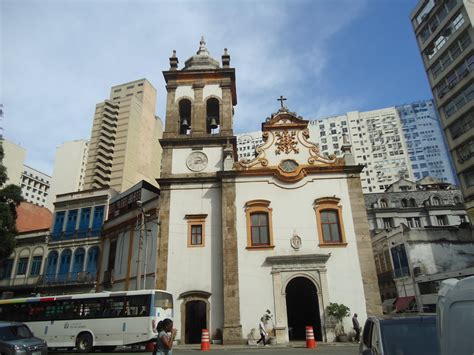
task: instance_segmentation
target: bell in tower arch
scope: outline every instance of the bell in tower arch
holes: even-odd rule
[[[217,119],[216,117],[210,117],[209,120],[209,125],[211,129],[216,129],[218,128],[218,124]]]
[[[215,98],[211,98],[207,100],[206,105],[206,109],[207,129],[207,133],[216,134],[215,129],[216,131],[219,127],[220,121],[220,101]]]

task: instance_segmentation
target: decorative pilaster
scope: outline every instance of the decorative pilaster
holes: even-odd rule
[[[242,344],[243,340],[241,323],[240,318],[240,302],[239,281],[238,258],[236,222],[236,208],[235,204],[236,198],[236,193],[235,182],[233,178],[224,178],[222,181],[222,210],[223,266],[223,297],[224,313],[223,344]]]
[[[178,106],[175,102],[175,97],[177,85],[174,83],[167,83],[169,84],[166,86],[167,92],[166,116],[165,129],[163,134],[163,138],[173,138],[178,136],[179,130],[179,111]]]
[[[193,86],[195,98],[193,104],[192,110],[191,131],[191,136],[196,137],[204,136],[206,133],[206,109],[205,104],[203,101],[203,93],[204,83],[194,83]]]
[[[368,315],[382,315],[382,307],[373,253],[365,204],[359,174],[355,174],[347,179],[349,195],[350,200],[357,246],[358,256],[362,278],[367,311]]]
[[[169,243],[169,227],[170,205],[170,193],[169,186],[163,186],[162,184],[161,189],[160,198],[159,221],[161,221],[161,228],[157,243],[158,247],[156,261],[156,288],[159,289],[166,290],[167,286],[168,255]]]
[[[231,84],[231,80],[223,80],[220,85],[222,92],[222,109],[221,128],[220,133],[222,136],[226,136],[233,135],[232,122],[233,110],[232,101]]]

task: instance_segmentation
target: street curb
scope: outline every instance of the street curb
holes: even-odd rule
[[[306,348],[306,342],[292,342],[287,344],[280,344],[270,345],[266,347],[262,346],[248,345],[233,345],[211,344],[211,350],[250,350],[254,349],[269,350],[273,349],[296,348]],[[360,345],[354,343],[346,342],[345,343],[339,342],[335,342],[333,343],[317,343],[317,347],[321,347],[324,348],[328,347],[351,346],[356,348]],[[179,350],[200,351],[200,344],[193,344],[189,345],[185,344],[183,345],[174,345],[173,348],[175,350]]]

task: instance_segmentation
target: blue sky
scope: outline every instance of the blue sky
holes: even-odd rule
[[[352,111],[364,111],[432,98],[409,18],[417,0],[214,0],[135,1],[115,0],[1,0],[0,5],[1,15],[1,75],[0,100],[4,105],[3,131],[6,138],[27,149],[27,164],[48,174],[52,173],[55,150],[64,140],[89,139],[95,105],[108,97],[111,86],[146,77],[158,90],[157,115],[165,119],[165,90],[162,71],[169,68],[169,57],[175,48],[182,68],[183,62],[196,52],[202,35],[212,56],[220,61],[224,48],[228,48],[232,67],[236,67],[238,104],[235,109],[234,125],[236,133],[258,130],[262,121],[279,107],[277,99],[281,94],[287,97],[286,105],[307,119],[315,119]]]

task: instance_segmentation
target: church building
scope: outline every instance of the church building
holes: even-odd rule
[[[286,108],[281,97],[280,109],[262,122],[263,144],[257,150],[257,156],[250,160],[238,160],[233,125],[233,108],[237,103],[235,69],[230,67],[230,56],[225,49],[221,63],[211,57],[202,38],[197,54],[187,60],[180,70],[175,51],[170,59],[170,70],[163,72],[167,90],[167,101],[165,131],[160,142],[163,148],[161,177],[157,180],[161,188],[159,217],[161,224],[157,253],[156,287],[174,293],[175,323],[181,343],[195,343],[200,341],[201,329],[208,328],[212,339],[222,339],[224,344],[242,344],[267,310],[273,315],[269,324],[278,344],[305,337],[305,326],[312,325],[319,341],[334,341],[334,326],[326,317],[325,310],[329,303],[342,303],[358,314],[362,322],[368,314],[381,314],[381,305],[366,213],[359,175],[363,167],[355,164],[349,145],[344,145],[345,157],[322,156],[317,143],[310,140],[307,120]],[[347,317],[345,327],[347,332],[351,327]]]

